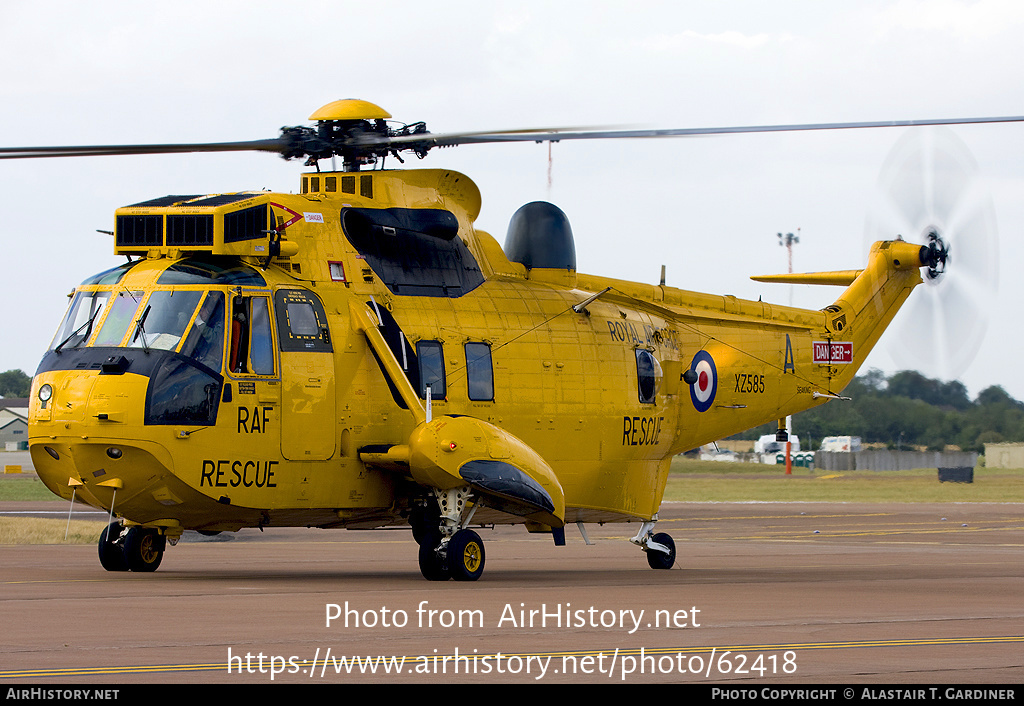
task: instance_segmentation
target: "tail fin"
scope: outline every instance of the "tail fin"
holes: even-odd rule
[[[934,268],[938,266],[937,258],[941,257],[944,265],[945,251],[938,252],[934,247],[917,245],[898,240],[875,242],[871,249],[867,266],[862,270],[763,276],[751,278],[758,281],[800,284],[824,284],[846,286],[846,290],[833,304],[825,308],[827,329],[833,341],[853,342],[852,365],[841,365],[836,377],[840,389],[852,378],[914,288],[923,281],[921,275],[921,267]]]

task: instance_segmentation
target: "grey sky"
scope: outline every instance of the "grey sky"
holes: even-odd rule
[[[299,8],[278,2],[76,3],[7,2],[0,88],[0,143],[8,145],[213,141],[274,137],[281,125],[304,124],[316,108],[339,97],[358,97],[377,103],[405,122],[424,120],[432,131],[599,125],[685,127],[1024,114],[1019,75],[1024,5],[1008,1],[800,2],[520,2],[512,5],[436,2],[306,2]],[[415,166],[455,168],[479,184],[484,204],[478,225],[502,241],[512,211],[532,199],[550,199],[568,213],[575,234],[580,271],[656,283],[663,263],[673,286],[788,304],[788,287],[753,283],[748,275],[786,271],[786,258],[775,233],[802,229],[793,260],[796,271],[856,268],[866,261],[865,228],[882,164],[904,130],[555,144],[550,190],[546,146],[528,144],[471,146],[436,151]],[[118,263],[108,236],[116,207],[161,195],[261,189],[295,191],[302,164],[257,154],[0,161],[3,207],[5,333],[0,368],[34,370],[67,304],[65,293],[87,276]],[[993,383],[1024,399],[1024,383],[1015,366],[1022,337],[1002,324],[1024,293],[1014,265],[1021,253],[1024,124],[956,128],[955,133],[972,152],[993,200],[1000,237],[999,289],[986,307],[993,312],[979,354],[962,378],[972,394]],[[817,309],[837,298],[840,289],[800,287],[793,290],[793,304]],[[895,370],[885,350],[900,331],[889,331],[868,365]]]

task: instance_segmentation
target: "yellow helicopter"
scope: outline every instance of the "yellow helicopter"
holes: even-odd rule
[[[407,151],[421,158],[435,146],[493,142],[652,137],[1022,120],[1009,118],[672,130],[599,130],[432,134],[422,122],[393,128],[386,110],[364,101],[342,99],[313,113],[315,127],[287,127],[273,140],[214,144],[4,148],[0,159],[172,152],[260,150],[307,159],[299,193],[243,192],[165,196],[117,209],[113,251],[129,261],[81,282],[33,380],[29,415],[31,456],[40,478],[57,495],[109,511],[110,523],[99,539],[99,560],[107,571],[153,571],[186,529],[210,534],[252,527],[300,526],[357,529],[411,525],[422,575],[430,580],[478,580],[485,567],[484,543],[474,527],[518,523],[563,545],[566,524],[627,522],[640,524],[633,539],[654,569],[672,568],[677,552],[669,534],[653,532],[673,455],[760,424],[783,418],[838,397],[916,284],[943,276],[950,252],[938,228],[922,234],[919,245],[897,239],[876,242],[862,270],[770,276],[767,281],[845,286],[835,303],[815,311],[577,273],[573,234],[564,213],[548,202],[528,203],[513,216],[504,246],[475,226],[482,195],[469,177],[446,169],[364,169]],[[342,157],[342,171],[319,171],[319,160]]]

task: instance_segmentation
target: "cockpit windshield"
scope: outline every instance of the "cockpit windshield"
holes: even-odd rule
[[[129,337],[127,347],[167,350],[176,349],[189,324],[202,296],[202,292],[193,290],[176,291],[172,290],[158,290],[151,294]]]
[[[91,335],[97,322],[105,309],[111,295],[110,291],[81,291],[76,294],[65,318],[51,344],[50,349],[58,352],[65,348],[75,348],[83,344]]]
[[[135,319],[138,308],[143,298],[143,292],[122,290],[118,292],[114,298],[109,312],[93,343],[94,346],[119,346],[130,325]]]
[[[178,288],[154,291],[147,296],[144,291],[123,289],[117,290],[78,291],[76,295],[49,348],[55,352],[83,347],[122,347],[177,351],[213,371],[220,371],[224,354],[225,296],[223,292]]]

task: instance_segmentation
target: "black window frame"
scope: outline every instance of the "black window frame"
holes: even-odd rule
[[[495,397],[492,351],[489,343],[477,341],[477,342],[470,341],[465,343],[464,350],[466,359],[467,381],[467,396],[472,401],[494,401]],[[483,397],[479,385],[487,385],[488,395]],[[471,353],[471,347],[480,351],[479,353]],[[482,369],[486,364],[486,372]]]
[[[275,338],[280,338],[275,333],[276,312],[271,292],[264,290],[236,292],[229,300],[230,320],[226,322],[225,333],[227,340],[227,356],[224,361],[228,374],[233,378],[276,379],[279,375],[279,365]],[[252,369],[259,358],[254,358],[255,344],[259,346],[258,352],[264,362],[269,362],[272,371],[267,372],[265,367],[259,371]],[[266,320],[256,321],[254,302],[261,299],[266,308]],[[236,322],[241,325],[241,334],[236,347],[232,336]],[[255,335],[257,324],[266,327],[258,338]],[[242,319],[236,318],[241,314]]]
[[[419,373],[418,393],[421,399],[426,399],[426,385],[431,384],[431,399],[444,399],[447,395],[446,372],[445,367],[443,345],[439,340],[421,340],[416,343],[416,351]],[[440,390],[435,382],[438,378],[427,375],[429,371],[425,366],[431,365],[431,351],[436,351],[440,372]]]
[[[278,289],[274,295],[274,309],[277,322],[279,349],[283,352],[333,352],[328,319],[323,305],[319,298],[310,291],[298,289]],[[289,318],[289,304],[307,305],[311,308],[319,330],[315,333],[311,331],[300,333],[296,333]]]
[[[652,352],[644,348],[637,348],[635,353],[637,370],[638,399],[641,404],[655,405],[658,385],[658,372],[660,365]]]

